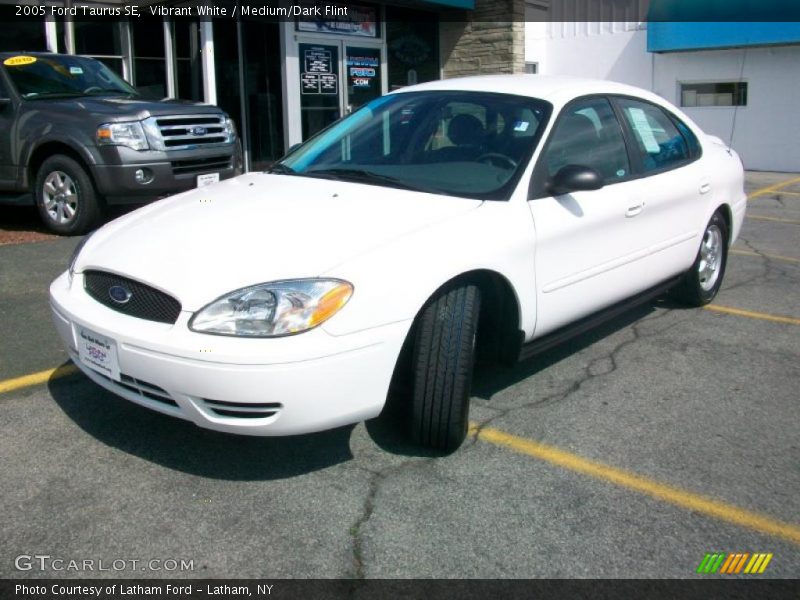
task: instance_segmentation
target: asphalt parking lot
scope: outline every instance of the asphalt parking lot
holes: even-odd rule
[[[741,237],[731,252],[723,291],[707,309],[684,309],[661,298],[535,360],[510,368],[481,368],[475,375],[471,437],[460,450],[446,457],[421,454],[394,433],[389,419],[293,438],[252,439],[214,433],[136,406],[110,394],[71,369],[50,321],[46,286],[65,267],[77,239],[45,237],[28,242],[2,237],[2,229],[25,230],[25,218],[7,226],[0,208],[0,467],[2,482],[0,521],[0,577],[79,577],[408,578],[581,578],[798,577],[800,570],[800,178],[797,174],[748,173],[749,211]],[[771,561],[762,575],[696,575],[706,553],[772,553]],[[34,554],[67,561],[102,560],[110,570],[58,570],[16,559]]]

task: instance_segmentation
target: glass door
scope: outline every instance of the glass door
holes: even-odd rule
[[[340,44],[299,43],[299,48],[302,135],[304,140],[342,116],[341,88],[339,84],[340,60]]]
[[[351,112],[381,95],[382,89],[381,50],[377,47],[365,47],[345,45],[345,52],[346,78],[347,84],[346,91],[347,95],[346,102],[347,113]]]
[[[300,77],[300,105],[302,129],[302,139],[305,140],[342,116],[358,108],[383,93],[383,62],[380,44],[366,44],[360,41],[355,45],[346,41],[325,39],[318,42],[314,39],[303,38],[298,45],[298,53]]]

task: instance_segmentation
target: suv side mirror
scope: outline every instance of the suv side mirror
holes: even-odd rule
[[[551,179],[548,183],[547,188],[548,192],[554,195],[560,195],[576,191],[587,191],[596,190],[602,188],[604,184],[604,180],[602,176],[596,169],[582,165],[566,165],[559,170]]]

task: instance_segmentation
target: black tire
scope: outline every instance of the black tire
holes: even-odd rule
[[[452,451],[459,447],[466,436],[468,425],[469,405],[475,350],[475,344],[480,306],[480,291],[476,286],[466,285],[444,291],[425,307],[418,318],[412,361],[413,385],[412,389],[413,405],[411,424],[413,441],[421,445],[443,451]]]
[[[716,212],[712,217],[705,230],[696,259],[692,266],[684,275],[682,280],[673,290],[673,297],[681,303],[691,306],[699,307],[711,302],[717,294],[721,286],[725,272],[727,262],[729,233],[726,222],[720,212]],[[708,267],[713,262],[712,268]]]
[[[101,211],[96,192],[91,179],[85,169],[76,160],[64,155],[54,155],[44,160],[37,173],[35,183],[35,193],[36,205],[42,220],[48,229],[61,235],[81,235],[89,231],[99,220]]]

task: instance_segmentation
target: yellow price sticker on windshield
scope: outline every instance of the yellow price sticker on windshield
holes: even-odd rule
[[[21,55],[8,58],[3,61],[3,64],[7,66],[19,66],[31,64],[36,62],[38,60],[32,56],[27,56]]]

